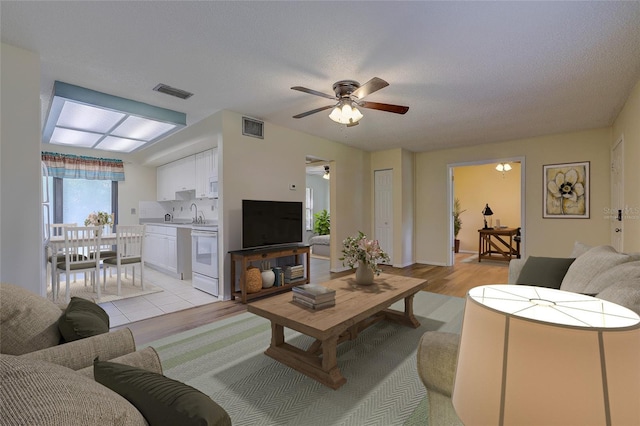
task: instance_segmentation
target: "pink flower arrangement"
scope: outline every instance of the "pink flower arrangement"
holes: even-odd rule
[[[360,231],[358,237],[347,237],[343,242],[343,247],[342,252],[343,256],[339,259],[343,261],[343,266],[347,265],[352,269],[357,263],[368,265],[378,276],[382,271],[377,265],[383,261],[390,262],[389,256],[381,249],[377,240],[368,239],[365,234]]]
[[[87,218],[84,222],[85,226],[99,226],[110,225],[113,223],[112,219],[112,215],[107,213],[108,212],[100,211],[98,212],[93,212],[89,214]]]

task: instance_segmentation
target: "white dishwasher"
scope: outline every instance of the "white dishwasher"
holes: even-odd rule
[[[217,226],[194,226],[191,232],[192,240],[192,281],[193,287],[202,291],[206,292],[215,296],[219,296],[218,271],[218,241]]]

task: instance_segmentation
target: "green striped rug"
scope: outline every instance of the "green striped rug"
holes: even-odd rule
[[[460,332],[464,299],[420,291],[414,299],[414,311],[422,326],[416,330],[386,321],[378,323],[361,333],[355,340],[342,343],[338,348],[338,365],[348,382],[337,390],[332,390],[263,354],[270,342],[270,322],[249,312],[149,343],[160,353],[165,375],[188,384],[202,391],[227,410],[234,426],[247,425],[384,425],[426,425],[428,406],[425,389],[416,371],[416,350],[419,339],[425,331],[434,330]],[[286,340],[297,346],[306,347],[312,339],[291,330],[285,330]],[[402,310],[403,301],[393,307]]]

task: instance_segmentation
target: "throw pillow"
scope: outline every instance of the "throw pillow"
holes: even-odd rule
[[[574,258],[563,258],[541,257],[529,256],[526,261],[515,283],[516,284],[522,284],[559,289],[563,279],[569,268],[574,261]]]
[[[206,395],[192,387],[157,373],[122,364],[102,361],[94,361],[94,376],[96,381],[118,393],[128,400],[140,411],[151,426],[172,424],[179,425],[231,425],[230,417],[226,411]]]
[[[70,302],[65,311],[58,321],[58,326],[63,338],[65,342],[69,342],[108,332],[109,330],[109,317],[102,307],[88,300],[77,297],[72,297]]]
[[[0,400],[2,404],[2,419],[0,423],[8,425],[56,425],[75,426],[98,425],[146,425],[145,420],[133,405],[116,393],[94,381],[75,372],[67,367],[39,360],[28,360],[21,357],[1,354],[0,359]]]
[[[63,311],[52,302],[24,288],[11,284],[1,283],[0,288],[0,299],[1,303],[0,316],[0,352],[4,354],[20,355],[58,345],[61,338],[57,323]]]
[[[577,258],[569,268],[562,282],[560,289],[566,291],[580,293],[588,293],[587,289],[592,280],[600,274],[621,264],[630,261],[631,257],[625,254],[619,253],[611,246],[596,246]]]

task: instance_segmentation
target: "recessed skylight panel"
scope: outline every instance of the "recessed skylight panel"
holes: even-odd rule
[[[94,148],[98,149],[111,151],[124,152],[130,152],[145,144],[145,142],[143,141],[123,138],[111,136],[108,136]]]
[[[124,122],[111,132],[111,135],[147,141],[151,141],[175,128],[176,126],[172,124],[157,121],[134,116],[129,116]]]
[[[50,142],[55,144],[68,145],[79,147],[85,147],[89,148],[96,144],[102,136],[101,134],[92,133],[56,127],[53,132]]]
[[[56,124],[57,126],[99,133],[104,133],[110,130],[125,117],[125,114],[105,109],[82,104],[69,101],[65,101],[61,111],[60,116]]]

